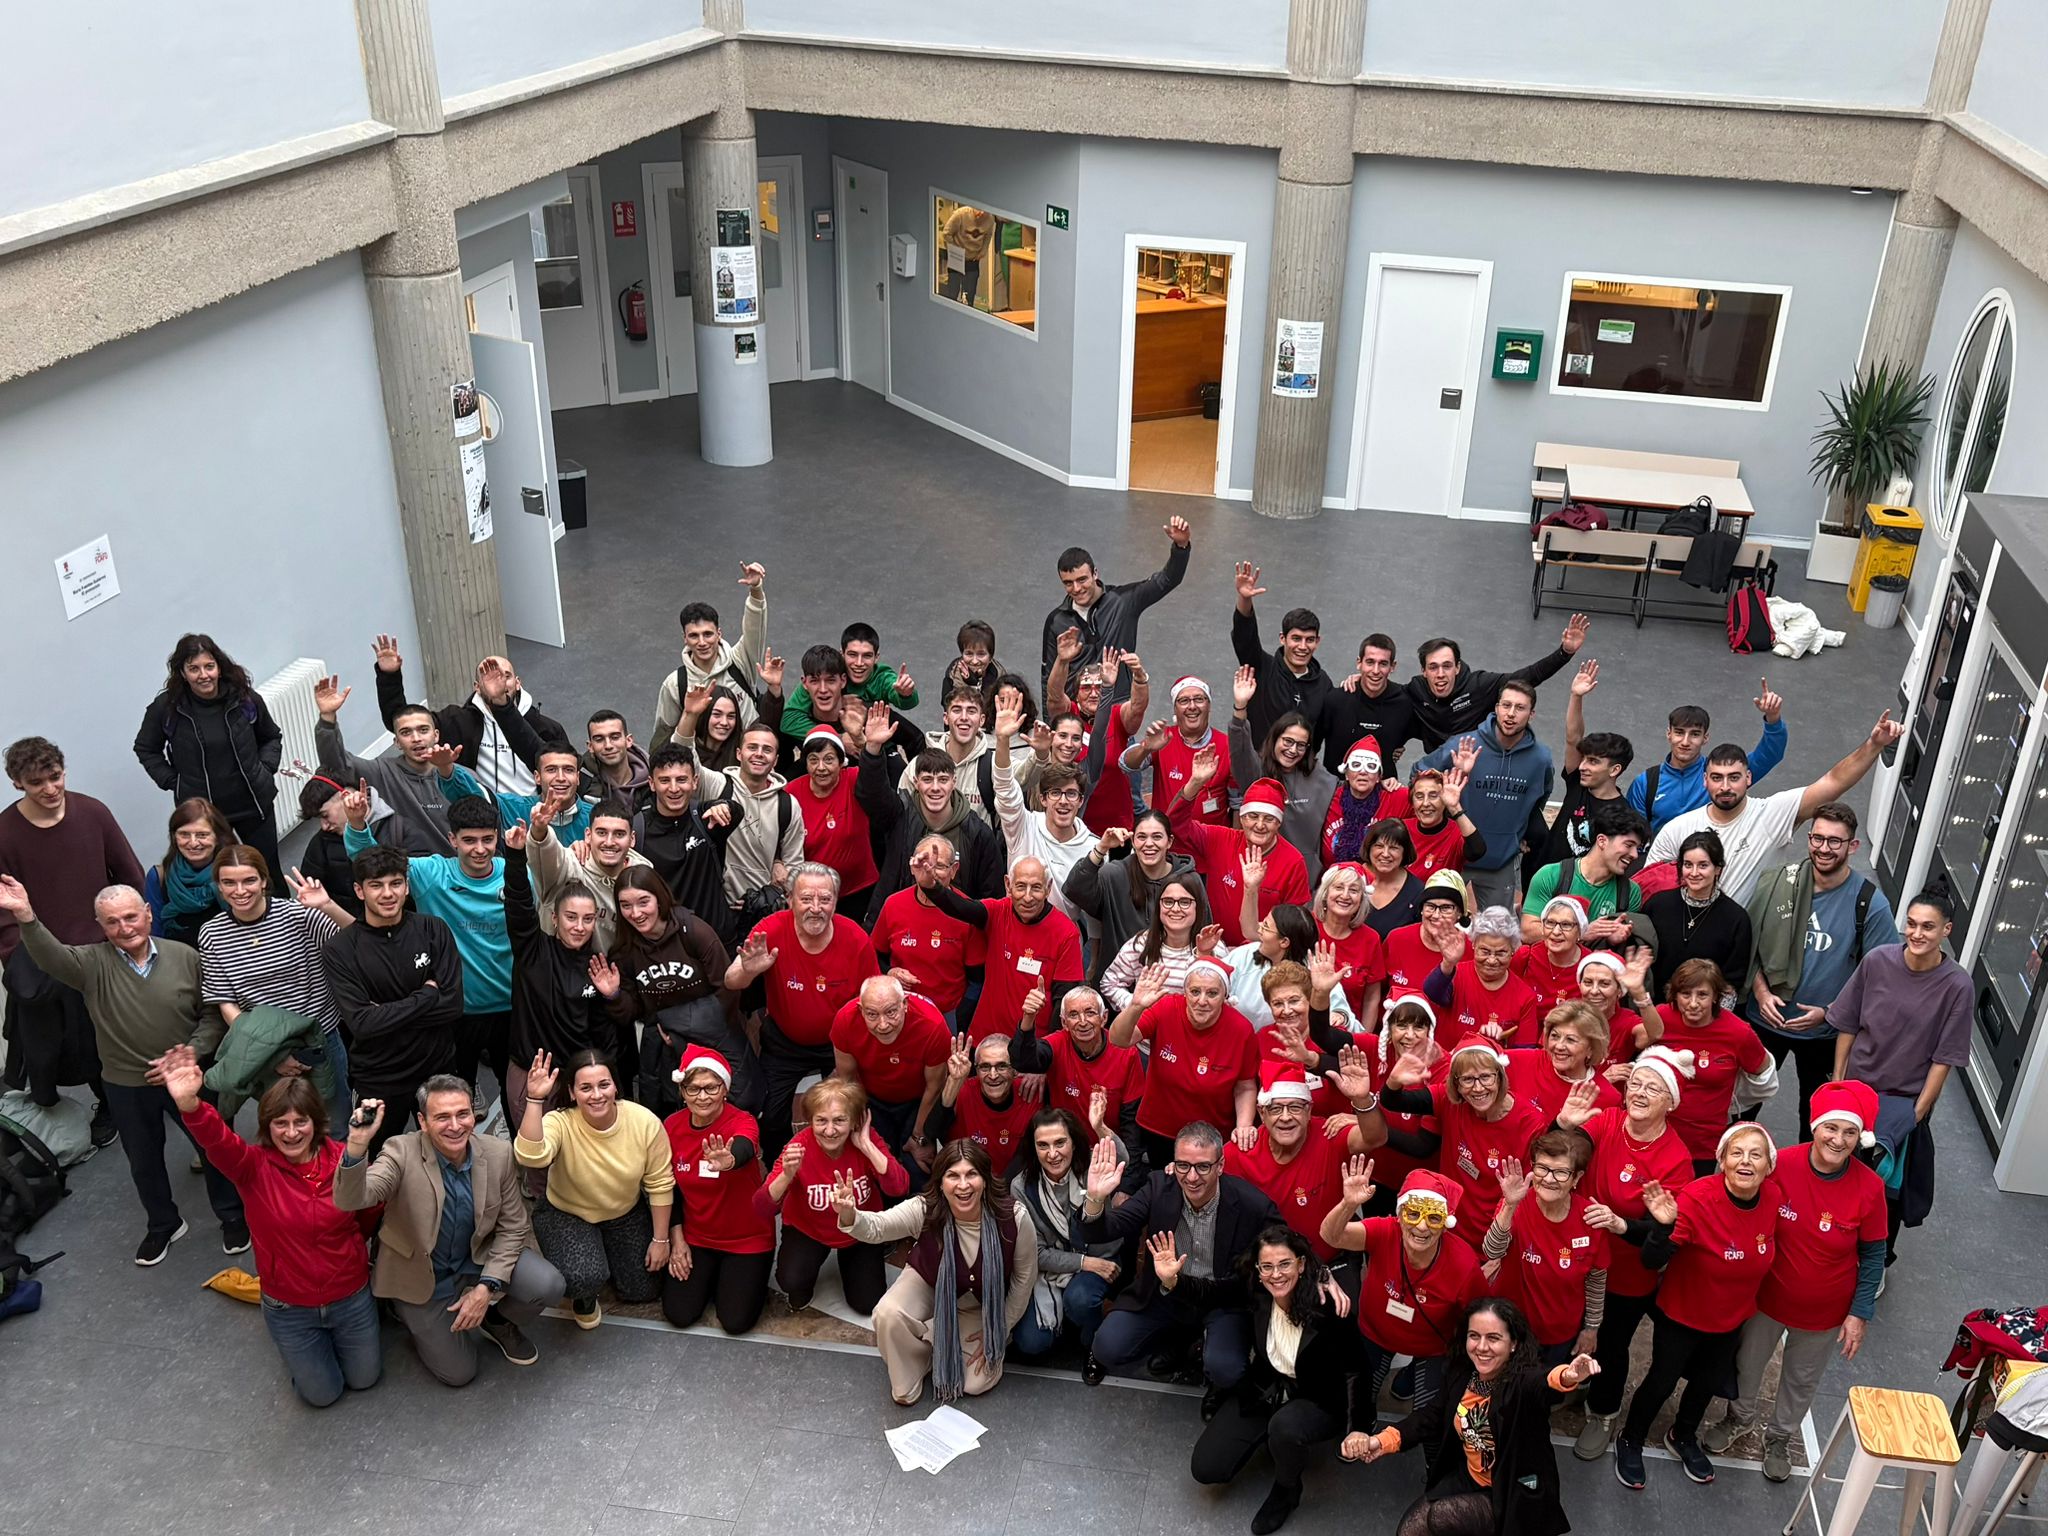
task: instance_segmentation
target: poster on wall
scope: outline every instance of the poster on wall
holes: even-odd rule
[[[1596,341],[1601,343],[1628,344],[1632,343],[1635,335],[1635,322],[1616,319],[1602,319],[1597,322],[1596,331]]]
[[[1282,319],[1277,321],[1272,393],[1277,396],[1313,398],[1319,394],[1320,358],[1324,327],[1322,322]]]
[[[455,434],[461,466],[470,539],[473,544],[484,542],[492,536],[493,522],[487,487],[484,455],[486,435],[481,393],[473,379],[452,385]]]
[[[714,321],[725,324],[751,324],[760,318],[758,281],[749,210],[716,210],[717,241],[711,253],[714,284]]]
[[[757,364],[759,360],[758,347],[758,333],[754,330],[749,329],[733,332],[735,358],[736,364],[744,366]]]
[[[104,535],[53,561],[58,577],[67,621],[74,619],[119,595],[120,587],[108,535]]]

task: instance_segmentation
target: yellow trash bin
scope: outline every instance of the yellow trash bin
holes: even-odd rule
[[[1891,575],[1910,577],[1924,527],[1922,515],[1912,507],[1892,507],[1869,503],[1860,521],[1860,539],[1849,582],[1848,597],[1851,608],[1860,614],[1867,606],[1872,577]]]

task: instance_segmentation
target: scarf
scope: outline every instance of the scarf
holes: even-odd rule
[[[163,867],[163,897],[165,910],[171,916],[183,918],[217,910],[220,904],[212,866],[194,866],[181,856],[173,856]]]
[[[965,1392],[965,1367],[958,1323],[957,1234],[949,1230],[940,1242],[932,1330],[932,1376],[935,1398],[941,1403],[952,1403]],[[989,1367],[1000,1367],[1004,1357],[1007,1330],[1004,1325],[1007,1285],[999,1225],[985,1206],[979,1223],[981,1276],[980,1303],[983,1316],[982,1358]]]
[[[1347,783],[1340,780],[1334,792],[1324,823],[1324,835],[1329,851],[1328,862],[1359,861],[1364,858],[1363,847],[1366,832],[1379,819],[1377,812],[1383,798],[1383,786],[1376,786],[1369,799],[1360,800],[1352,794]]]
[[[1071,1228],[1072,1212],[1078,1208],[1086,1194],[1082,1182],[1071,1171],[1061,1184],[1035,1183],[1021,1177],[1013,1186],[1013,1192],[1038,1231],[1041,1248],[1072,1249]],[[1033,1309],[1038,1323],[1049,1329],[1058,1329],[1064,1321],[1061,1294],[1072,1277],[1072,1272],[1047,1273],[1042,1266],[1033,1290]],[[1065,1202],[1053,1198],[1055,1191]]]

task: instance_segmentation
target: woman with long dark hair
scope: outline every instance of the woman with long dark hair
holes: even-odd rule
[[[179,639],[168,658],[166,684],[146,710],[132,747],[152,781],[181,801],[199,797],[214,803],[232,827],[238,841],[259,849],[273,875],[272,890],[282,892],[275,812],[276,778],[282,755],[282,733],[246,671],[206,634],[188,633]]]
[[[1314,749],[1315,734],[1309,721],[1298,711],[1283,712],[1269,727],[1262,742],[1254,743],[1246,709],[1257,691],[1256,670],[1248,666],[1238,668],[1233,681],[1234,710],[1228,732],[1233,778],[1245,786],[1267,777],[1281,784],[1285,795],[1280,835],[1303,855],[1310,881],[1317,879],[1322,867],[1320,848],[1323,817],[1337,783],[1334,775],[1324,767]]]
[[[1103,1304],[1119,1273],[1119,1243],[1086,1244],[1079,1235],[1090,1133],[1070,1110],[1047,1107],[1030,1120],[1010,1183],[1011,1199],[1036,1232],[1040,1269],[1029,1308],[1018,1318],[1011,1344],[1026,1358],[1048,1354],[1071,1326],[1086,1354],[1103,1319]],[[1107,1121],[1113,1107],[1100,1087],[1091,1094],[1089,1110],[1098,1135],[1114,1142],[1118,1161],[1128,1161],[1130,1153]]]
[[[1722,890],[1727,861],[1721,837],[1710,829],[1689,834],[1680,844],[1677,855],[1679,885],[1649,897],[1641,907],[1656,932],[1653,978],[1655,989],[1662,991],[1685,962],[1696,959],[1713,962],[1725,977],[1739,985],[1748,974],[1753,947],[1753,923],[1746,908]]]
[[[903,1271],[873,1309],[873,1326],[896,1404],[910,1405],[921,1398],[927,1373],[940,1403],[986,1392],[1000,1380],[1009,1334],[1029,1305],[1039,1266],[1034,1223],[1020,1220],[1007,1192],[996,1182],[987,1152],[972,1140],[957,1139],[939,1150],[932,1184],[925,1192],[884,1212],[863,1209],[852,1180],[842,1173],[835,1180],[832,1199],[840,1229],[859,1243],[887,1246],[908,1238],[912,1245]]]
[[[732,770],[736,767],[743,723],[736,695],[727,685],[713,684],[701,689],[690,689],[682,703],[682,714],[672,736],[678,743],[688,745],[696,755],[700,772],[700,790],[705,782],[702,769]]]
[[[212,865],[217,853],[239,841],[227,820],[213,803],[198,797],[180,801],[169,818],[169,842],[162,862],[146,872],[144,895],[153,917],[152,932],[157,936],[196,946],[199,927],[223,909]]]
[[[1131,828],[1110,827],[1102,831],[1095,847],[1069,870],[1064,883],[1065,894],[1075,907],[1101,923],[1101,935],[1094,947],[1094,978],[1099,982],[1101,974],[1131,936],[1145,930],[1154,917],[1157,890],[1168,878],[1194,875],[1193,859],[1173,850],[1174,831],[1164,814],[1149,809],[1139,812]],[[1129,849],[1125,857],[1114,857],[1122,849]]]
[[[1199,938],[1212,923],[1205,883],[1192,873],[1174,875],[1159,883],[1148,924],[1125,942],[1105,969],[1099,986],[1113,1008],[1128,1007],[1140,974],[1159,967],[1165,991],[1178,995],[1183,989],[1187,972],[1200,956]]]

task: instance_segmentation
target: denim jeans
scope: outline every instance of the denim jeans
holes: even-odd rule
[[[349,1083],[347,1051],[339,1030],[325,1030],[322,1034],[323,1046],[293,1052],[294,1058],[310,1069],[317,1067],[323,1058],[332,1063],[335,1091],[327,1100],[329,1123],[328,1135],[333,1139],[345,1141],[348,1133],[348,1121],[353,1105]],[[399,1117],[401,1121],[410,1117],[411,1108],[408,1104]],[[391,1110],[387,1108],[387,1122],[391,1117]]]
[[[1012,1345],[1020,1357],[1037,1357],[1051,1352],[1069,1326],[1076,1330],[1082,1350],[1091,1351],[1096,1333],[1103,1321],[1102,1304],[1108,1290],[1108,1282],[1099,1275],[1083,1271],[1073,1274],[1061,1293],[1062,1326],[1049,1328],[1040,1323],[1033,1308],[1028,1307],[1013,1332]]]
[[[378,1383],[382,1367],[378,1308],[367,1283],[352,1295],[322,1306],[292,1306],[263,1295],[261,1308],[266,1326],[289,1371],[296,1391],[309,1406],[328,1407],[342,1396],[344,1389],[364,1390]]]

